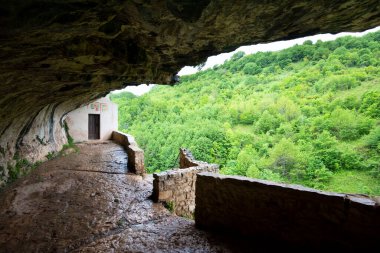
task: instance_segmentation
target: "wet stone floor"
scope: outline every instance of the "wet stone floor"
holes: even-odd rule
[[[236,241],[230,242],[225,238],[207,233],[196,229],[192,220],[173,215],[160,204],[153,203],[150,199],[152,188],[152,175],[142,177],[127,172],[127,156],[123,148],[112,142],[79,143],[79,152],[73,153],[45,162],[27,176],[17,181],[0,192],[0,252],[136,252],[239,252],[240,242]]]

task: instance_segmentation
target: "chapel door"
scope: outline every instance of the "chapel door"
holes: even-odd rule
[[[88,138],[89,140],[93,140],[100,139],[100,115],[98,114],[89,114],[88,123]]]

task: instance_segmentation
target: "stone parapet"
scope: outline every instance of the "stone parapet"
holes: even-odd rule
[[[180,169],[189,168],[189,167],[198,166],[207,165],[208,163],[201,161],[196,160],[190,151],[184,148],[180,148],[179,159],[180,159],[179,162]]]
[[[121,145],[126,149],[128,156],[128,168],[130,171],[140,175],[145,174],[144,159],[144,151],[140,148],[139,148],[137,143],[132,135],[127,134],[117,131],[113,131],[112,136],[112,140]]]
[[[236,176],[227,176],[211,173],[201,173],[197,175],[196,188],[196,205],[194,216],[197,227],[202,229],[243,235],[255,238],[265,238],[269,241],[276,240],[300,246],[314,246],[306,249],[327,248],[332,247],[339,249],[369,249],[375,247],[380,240],[380,210],[378,199],[360,195],[352,195],[320,191],[296,185],[290,185]]]
[[[182,216],[192,217],[195,207],[195,189],[197,174],[201,172],[212,172],[217,173],[219,169],[219,166],[215,164],[210,164],[195,160],[189,151],[182,149],[180,151],[180,169],[175,169],[153,174],[154,179],[153,184],[153,193],[152,197],[155,202],[164,202],[170,207],[175,214]]]

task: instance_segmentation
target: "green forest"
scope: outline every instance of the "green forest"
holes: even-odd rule
[[[197,159],[220,165],[222,174],[237,175],[288,183],[292,183],[329,191],[380,195],[380,31],[360,37],[349,36],[326,42],[306,42],[278,52],[260,52],[249,55],[239,52],[223,64],[195,74],[181,77],[181,81],[175,86],[157,85],[148,93],[138,97],[128,92],[111,94],[111,99],[119,105],[119,129],[135,136],[138,143],[145,150],[145,164],[150,173],[162,171],[177,167],[179,147],[189,148]]]

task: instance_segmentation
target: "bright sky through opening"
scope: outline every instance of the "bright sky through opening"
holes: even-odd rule
[[[329,41],[334,40],[339,37],[350,35],[359,37],[364,35],[370,32],[375,32],[380,30],[380,26],[363,32],[353,33],[344,32],[333,35],[334,34],[322,34],[311,36],[290,40],[273,42],[264,44],[260,44],[248,46],[244,46],[240,47],[234,51],[228,53],[224,53],[214,56],[210,56],[201,70],[205,70],[214,66],[223,64],[226,60],[230,59],[232,55],[239,51],[243,51],[246,55],[255,53],[261,51],[261,52],[276,51],[291,47],[297,44],[301,45],[305,40],[310,40],[314,43],[319,40],[324,41]],[[124,91],[128,91],[138,96],[139,96],[149,91],[155,84],[145,85],[147,84],[142,84],[138,86],[130,86],[120,90],[113,91],[112,93],[118,93]],[[186,66],[178,72],[178,76],[194,74],[199,71],[195,66]]]

